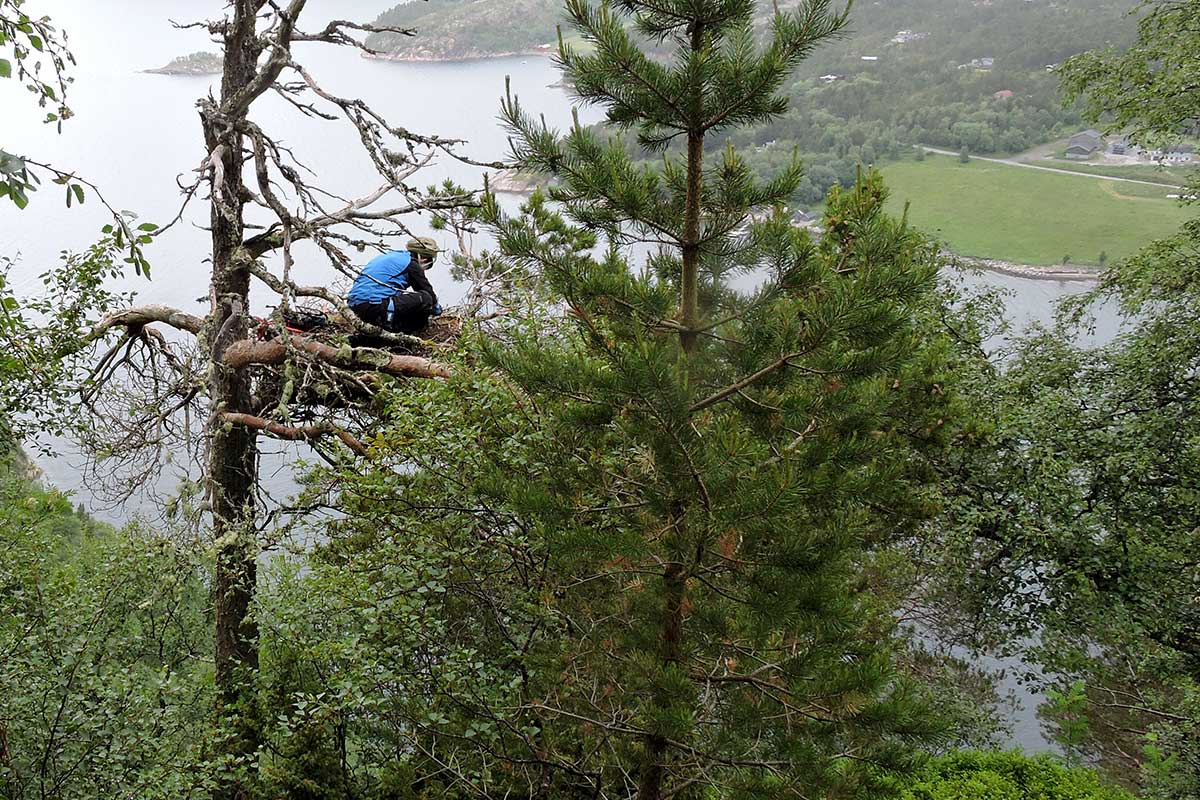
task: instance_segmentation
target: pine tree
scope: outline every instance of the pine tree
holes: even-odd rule
[[[521,649],[526,762],[544,766],[539,796],[703,797],[719,786],[729,797],[848,796],[910,759],[910,737],[929,733],[913,693],[892,667],[892,610],[873,598],[872,549],[911,528],[921,506],[909,435],[937,435],[922,415],[939,394],[927,373],[932,361],[912,320],[934,281],[934,249],[882,209],[886,193],[874,172],[850,190],[833,189],[819,243],[787,223],[781,209],[803,177],[798,161],[767,182],[757,180],[733,148],[705,152],[714,133],[784,113],[783,81],[797,63],[848,23],[823,0],[772,15],[763,44],[751,23],[757,6],[747,0],[632,0],[599,6],[568,0],[567,12],[591,51],[559,42],[559,61],[581,99],[605,107],[609,124],[636,137],[611,141],[577,123],[560,135],[508,94],[502,107],[518,167],[555,177],[549,203],[539,195],[514,219],[493,203],[484,209],[510,262],[538,272],[564,314],[483,347],[489,363],[519,388],[531,430],[556,445],[516,467],[504,456],[482,485],[515,520],[539,556],[538,604],[552,610],[553,626],[533,626],[541,645]],[[775,210],[746,240],[730,235],[754,209]],[[735,290],[735,278],[756,280],[753,292]],[[646,54],[648,44],[671,55],[665,63]],[[642,153],[658,154],[657,166],[636,163]]]

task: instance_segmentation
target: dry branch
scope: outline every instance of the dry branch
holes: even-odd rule
[[[290,43],[296,19],[306,4],[307,0],[292,0],[286,10],[277,9],[278,26],[272,40],[267,43],[272,51],[266,62],[260,66],[249,82],[236,91],[231,97],[223,98],[220,108],[220,113],[226,120],[233,120],[244,116],[246,111],[257,98],[270,88],[279,74],[290,62]],[[253,35],[253,16],[249,23],[251,27],[250,35]]]
[[[297,31],[291,37],[291,42],[321,42],[354,47],[363,51],[368,54],[375,55],[377,51],[369,47],[363,42],[346,33],[346,29],[369,33],[390,33],[406,36],[415,36],[416,30],[389,26],[378,26],[353,22],[346,20],[335,20],[328,23],[322,31],[310,34]]]
[[[237,370],[255,364],[280,364],[286,361],[290,348],[304,352],[331,365],[345,369],[374,371],[398,377],[449,378],[450,368],[422,357],[392,354],[379,349],[364,347],[336,347],[297,335],[285,338],[278,338],[267,341],[244,340],[231,344],[225,351],[223,362]]]
[[[155,304],[130,308],[107,316],[94,327],[87,338],[89,343],[100,338],[110,330],[117,327],[134,328],[157,322],[197,335],[203,326],[203,319],[168,306]]]
[[[312,442],[328,436],[335,436],[358,455],[366,457],[369,453],[365,444],[347,431],[330,423],[321,423],[300,427],[289,426],[265,418],[243,413],[224,412],[219,416],[223,421],[244,426],[270,434],[278,438],[293,441],[305,441]]]
[[[810,351],[806,350],[791,353],[782,357],[752,374],[693,404],[689,409],[689,413],[694,413],[716,404],[740,392],[754,384],[763,378],[785,367],[797,367],[792,361],[803,356]],[[798,367],[808,372],[820,373],[819,371],[802,367]]]

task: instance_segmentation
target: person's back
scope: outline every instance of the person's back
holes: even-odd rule
[[[438,252],[438,245],[431,237],[417,237],[408,242],[406,251],[393,251],[375,256],[360,273],[347,295],[347,302],[353,312],[363,321],[392,332],[417,333],[427,326],[429,318],[442,312],[435,292],[424,272],[432,266]]]
[[[391,251],[376,256],[369,262],[356,279],[347,296],[347,302],[351,307],[362,304],[379,303],[396,294],[405,290],[409,285],[408,268],[412,261],[412,257],[409,251]]]

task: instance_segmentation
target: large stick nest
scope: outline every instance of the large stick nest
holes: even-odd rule
[[[286,404],[298,419],[316,419],[323,410],[337,409],[372,408],[381,379],[380,374],[366,370],[346,368],[317,359],[298,357],[280,365],[257,365],[253,367],[255,378],[254,404],[259,413],[266,415]],[[315,308],[299,308],[282,316],[278,311],[260,324],[256,334],[263,340],[286,341],[289,336],[320,343],[344,352],[359,348],[372,348],[393,355],[433,358],[448,345],[453,345],[461,337],[464,321],[460,316],[445,314],[431,319],[427,328],[403,341],[383,339],[364,332],[338,312]]]

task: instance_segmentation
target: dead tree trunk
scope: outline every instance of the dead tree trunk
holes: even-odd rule
[[[208,489],[216,549],[215,598],[215,675],[222,750],[227,756],[249,756],[257,751],[261,740],[253,692],[258,665],[257,628],[250,611],[256,583],[257,548],[254,534],[257,431],[244,426],[231,425],[223,421],[220,414],[251,412],[249,378],[243,371],[226,366],[223,354],[230,344],[248,338],[250,274],[245,259],[238,257],[244,241],[244,138],[241,127],[246,111],[232,101],[249,91],[262,49],[256,34],[256,15],[263,3],[256,0],[236,0],[225,49],[220,105],[202,107],[202,125],[214,176],[210,214],[212,249],[211,308],[202,345],[209,349],[208,393],[213,409],[206,428],[209,440]],[[215,796],[229,799],[246,796],[238,781],[224,782]]]

